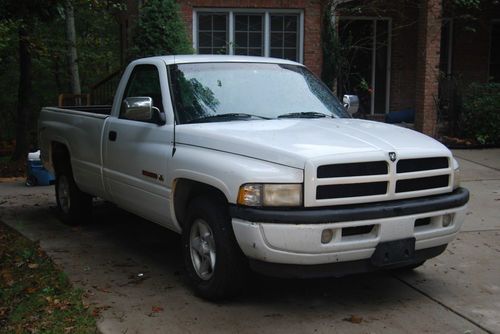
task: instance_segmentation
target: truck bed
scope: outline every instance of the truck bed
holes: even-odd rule
[[[103,187],[101,171],[102,167],[102,137],[106,121],[111,112],[111,106],[71,106],[63,108],[53,107],[47,107],[42,109],[39,120],[39,142],[42,154],[42,159],[47,168],[51,168],[52,164],[51,157],[52,143],[58,143],[62,144],[68,149],[71,159],[71,164],[74,178],[83,190],[88,193],[99,195],[103,194]]]
[[[112,106],[110,105],[91,105],[89,106],[75,106],[53,107],[47,107],[49,108],[56,111],[62,111],[60,112],[69,111],[75,111],[79,112],[92,113],[96,114],[109,116],[111,114]]]

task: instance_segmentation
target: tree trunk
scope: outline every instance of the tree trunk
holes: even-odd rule
[[[80,95],[81,93],[77,54],[76,41],[76,36],[74,14],[74,9],[71,0],[66,0],[64,8],[66,21],[66,35],[68,47],[68,62],[70,75],[71,91],[72,94]]]
[[[19,82],[18,99],[16,123],[16,146],[12,158],[15,162],[25,157],[28,152],[28,126],[31,114],[31,99],[33,98],[32,89],[32,63],[29,36],[30,28],[25,26],[22,22],[18,30],[19,44],[19,69],[20,77]]]

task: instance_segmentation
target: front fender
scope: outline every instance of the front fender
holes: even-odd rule
[[[172,160],[172,166],[171,183],[177,179],[182,178],[204,183],[219,189],[226,197],[229,203],[236,203],[239,189],[242,184],[249,183],[302,183],[304,177],[303,170],[253,158],[225,152],[187,145],[178,145],[176,152]]]

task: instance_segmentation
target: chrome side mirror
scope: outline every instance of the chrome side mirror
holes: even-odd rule
[[[347,111],[351,116],[357,112],[359,108],[359,100],[358,96],[354,95],[344,95],[343,98],[343,104]]]
[[[151,121],[153,114],[153,105],[152,107],[153,102],[151,97],[129,97],[123,100],[123,110],[122,117],[126,119],[140,121]]]

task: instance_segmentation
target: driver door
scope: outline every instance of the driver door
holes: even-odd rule
[[[127,119],[122,106],[118,117],[110,118],[104,131],[104,153],[103,160],[105,185],[115,204],[147,219],[165,225],[170,225],[170,184],[167,185],[169,165],[169,157],[171,157],[173,137],[173,124],[158,125],[154,120],[135,120]],[[160,68],[151,64],[136,65],[132,72],[123,94],[122,101],[129,97],[151,97],[153,101],[153,106],[164,112],[164,101],[162,92],[168,91],[167,82],[160,80]]]

